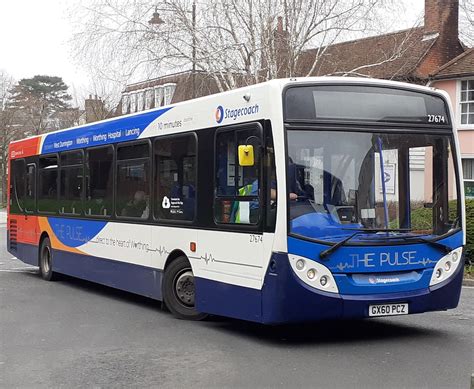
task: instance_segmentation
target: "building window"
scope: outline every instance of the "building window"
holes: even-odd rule
[[[474,80],[466,80],[461,82],[461,94],[460,98],[461,112],[461,125],[474,124]]]
[[[462,159],[462,166],[464,182],[464,186],[465,194],[466,198],[469,198],[474,199],[474,158],[470,159]]]

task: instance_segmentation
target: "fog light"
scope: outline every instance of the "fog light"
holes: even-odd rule
[[[299,259],[296,263],[296,268],[299,270],[303,270],[305,266],[305,261],[301,259]]]
[[[452,257],[453,262],[457,262],[457,261],[459,258],[459,254],[457,252],[453,252]]]
[[[440,267],[438,270],[437,268],[436,275],[436,276],[438,279],[441,278],[442,274],[442,270]]]
[[[314,269],[309,269],[307,273],[307,277],[312,280],[313,279],[315,278],[316,274],[316,270]]]
[[[448,273],[451,268],[451,262],[449,261],[448,260],[445,264],[445,269]]]
[[[327,284],[328,280],[327,276],[322,276],[320,280],[321,285],[324,286]]]

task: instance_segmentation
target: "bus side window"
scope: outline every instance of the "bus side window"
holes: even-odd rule
[[[58,158],[56,154],[42,157],[39,158],[39,175],[37,207],[39,212],[52,213],[57,213],[58,208],[57,204],[58,196],[57,198],[58,190]]]
[[[107,146],[103,147],[93,148],[87,150],[86,174],[86,193],[84,209],[86,215],[91,216],[109,217],[112,215],[113,203],[113,159],[114,151],[112,146]]]
[[[82,213],[82,197],[83,189],[83,155],[82,151],[61,152],[60,159],[61,163],[60,176],[60,185],[59,208],[60,212],[64,214],[73,214],[77,215]]]
[[[149,142],[135,143],[119,145],[117,152],[116,191],[116,215],[118,216],[145,220],[149,218],[150,212],[150,146]]]
[[[16,214],[24,212],[24,205],[25,183],[24,179],[25,169],[25,159],[20,159],[11,161],[10,196],[10,212]]]
[[[196,205],[197,151],[197,143],[195,134],[186,134],[184,135],[177,135],[156,139],[154,151],[155,155],[155,217],[159,219],[168,220],[194,221]]]
[[[258,224],[261,216],[260,197],[260,189],[261,183],[260,168],[261,128],[258,124],[250,127],[228,131],[216,132],[216,151],[215,192],[214,217],[217,223],[248,224]],[[255,152],[255,162],[253,166],[239,166],[238,157],[238,145],[253,144]]]
[[[25,211],[28,213],[32,213],[35,211],[36,189],[36,165],[33,163],[27,165],[26,172],[26,177],[25,200]]]

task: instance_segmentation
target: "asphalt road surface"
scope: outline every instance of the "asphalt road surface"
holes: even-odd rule
[[[473,344],[474,288],[463,288],[460,306],[452,311],[383,319],[331,322],[300,326],[267,327],[235,320],[216,318],[202,322],[188,322],[174,319],[168,312],[161,311],[155,301],[71,278],[55,282],[41,281],[36,270],[11,257],[5,250],[5,224],[0,223],[0,387],[129,388],[165,387],[170,388],[222,388],[226,387],[255,388],[266,387],[303,388],[469,388],[473,365]]]

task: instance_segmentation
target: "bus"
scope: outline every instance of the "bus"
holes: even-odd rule
[[[61,273],[160,300],[177,318],[199,320],[210,314],[269,324],[318,321],[324,319],[379,317],[452,309],[458,305],[462,283],[465,236],[464,198],[461,184],[459,144],[448,96],[439,90],[415,85],[372,79],[326,77],[276,80],[12,142],[9,148],[8,252],[28,264],[38,266],[42,279],[52,280]]]

